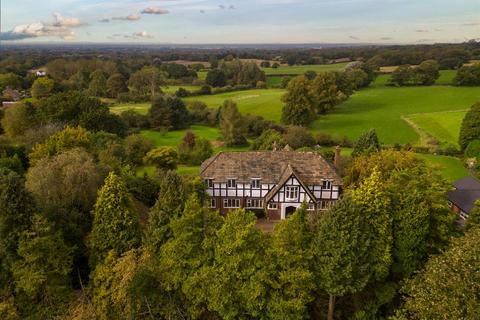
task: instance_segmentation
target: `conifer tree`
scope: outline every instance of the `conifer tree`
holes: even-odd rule
[[[354,149],[352,153],[352,156],[358,156],[362,154],[374,152],[379,150],[380,149],[380,145],[375,129],[371,129],[361,135],[355,144]]]
[[[373,234],[371,253],[371,258],[373,263],[374,279],[378,281],[384,280],[388,274],[392,261],[393,238],[392,231],[392,219],[390,213],[390,200],[386,194],[385,184],[381,179],[379,169],[374,169],[370,177],[364,180],[358,188],[352,190],[351,195],[353,201],[359,204],[368,223],[371,225]]]
[[[268,262],[272,275],[270,282],[270,287],[267,311],[270,319],[305,319],[308,314],[308,305],[313,299],[311,292],[314,288],[314,277],[310,268],[312,261],[312,251],[310,250],[311,240],[311,234],[308,228],[307,212],[304,205],[293,214],[276,226],[272,238],[272,245],[270,254],[272,261]]]
[[[335,301],[336,297],[361,291],[369,281],[372,274],[369,256],[372,232],[361,207],[356,204],[347,196],[340,200],[320,219],[314,240],[313,249],[315,260],[314,268],[318,285],[330,295],[328,315],[329,320],[333,319]]]
[[[93,220],[92,231],[89,238],[89,242],[91,250],[91,260],[93,266],[102,261],[110,250],[112,250],[119,255],[139,245],[141,238],[141,233],[139,221],[139,217],[133,206],[130,195],[127,190],[126,183],[112,171],[105,180],[104,186],[100,189],[93,213]]]

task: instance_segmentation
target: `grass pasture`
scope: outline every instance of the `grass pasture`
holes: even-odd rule
[[[444,156],[427,154],[417,154],[417,157],[424,160],[428,164],[438,169],[444,178],[449,182],[453,182],[460,179],[470,175],[466,168],[463,165],[461,161],[457,158],[448,156]]]
[[[344,69],[348,63],[339,63],[335,64],[311,65],[305,65],[285,66],[281,66],[277,68],[261,68],[267,76],[272,75],[298,75],[303,74],[308,71],[313,71],[318,73],[328,71],[338,71]]]
[[[184,99],[187,101],[192,101],[196,100],[204,102],[211,108],[217,108],[222,105],[224,101],[228,99],[234,101],[237,105],[240,112],[244,114],[253,114],[261,116],[268,120],[275,121],[279,121],[281,117],[281,112],[283,105],[281,98],[286,91],[282,89],[254,89],[252,90],[236,91],[219,94],[191,97]]]
[[[370,128],[375,128],[382,142],[387,144],[402,143],[415,143],[419,138],[418,133],[401,117],[421,113],[429,113],[451,111],[462,111],[468,109],[471,105],[480,100],[480,88],[468,87],[435,86],[427,87],[390,87],[377,85],[360,91],[351,96],[350,99],[338,106],[330,113],[321,117],[311,124],[310,128],[314,132],[325,132],[338,137],[346,136],[354,141],[362,133]]]
[[[461,124],[467,111],[465,109],[460,111],[453,111],[415,114],[408,116],[408,119],[414,123],[421,130],[441,142],[452,144],[457,146],[460,129]]]
[[[120,114],[123,112],[131,109],[140,114],[145,115],[147,114],[151,104],[150,102],[146,102],[144,103],[120,103],[110,106],[110,111],[115,114]]]

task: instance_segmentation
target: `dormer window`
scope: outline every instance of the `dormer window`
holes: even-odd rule
[[[259,178],[252,178],[251,181],[251,187],[254,189],[259,189],[261,186],[261,179]]]
[[[227,187],[230,188],[236,188],[236,179],[230,178],[232,179],[228,179],[227,182]]]
[[[327,190],[333,189],[332,188],[332,181],[328,180],[323,180],[322,183],[322,189]]]
[[[209,188],[213,188],[213,179],[209,178],[210,179],[205,179],[205,183],[208,189]]]

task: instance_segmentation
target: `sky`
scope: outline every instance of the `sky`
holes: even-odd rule
[[[460,42],[472,39],[480,39],[480,0],[235,0],[44,0],[0,0],[2,8],[0,40],[12,42],[58,41],[69,42],[97,42],[177,44],[280,43],[363,43],[396,44],[413,43]]]

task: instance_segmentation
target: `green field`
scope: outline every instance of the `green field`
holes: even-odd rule
[[[266,75],[298,75],[303,74],[307,71],[323,72],[328,71],[335,71],[342,70],[349,63],[340,63],[336,64],[314,65],[303,65],[287,66],[283,66],[276,68],[262,68]]]
[[[456,70],[440,70],[440,77],[436,80],[435,85],[451,85],[456,74]],[[373,86],[386,86],[391,77],[391,74],[382,74],[378,76],[377,77]]]
[[[459,159],[454,157],[434,155],[428,154],[417,154],[418,157],[425,160],[428,164],[435,167],[439,169],[443,177],[449,182],[453,182],[464,177],[469,176],[469,172],[465,168],[462,163]]]
[[[110,107],[110,110],[112,113],[119,114],[125,111],[129,110],[133,110],[138,113],[143,115],[147,114],[151,104],[150,102],[146,102],[144,103],[121,103],[115,104]]]
[[[281,117],[281,112],[283,104],[281,101],[281,97],[286,92],[282,89],[252,89],[254,90],[235,91],[221,94],[192,97],[184,99],[187,101],[197,100],[206,103],[211,108],[217,108],[222,105],[225,100],[230,99],[236,103],[241,113],[260,115],[268,120],[279,121]]]
[[[415,123],[423,132],[435,138],[440,142],[446,142],[454,145],[458,145],[458,138],[461,124],[467,111],[454,111],[452,112],[442,112],[428,113],[416,114],[408,116],[408,119]]]
[[[166,146],[177,147],[180,143],[187,130],[181,130],[171,131],[164,133],[152,130],[142,130],[141,133],[143,136],[149,139],[157,146]],[[209,127],[205,126],[193,125],[190,129],[196,136],[207,139],[211,141],[219,140],[219,135],[218,128]]]
[[[191,92],[195,91],[200,89],[200,86],[188,85],[172,85],[168,86],[162,86],[161,88],[163,92],[173,94],[180,88],[183,88]]]
[[[375,85],[371,88],[364,89],[351,96],[349,100],[336,107],[333,111],[313,122],[310,127],[313,132],[325,132],[338,137],[345,136],[354,140],[362,133],[370,128],[375,128],[382,142],[387,144],[402,143],[415,143],[419,138],[417,132],[403,120],[401,116],[408,116],[414,114],[468,109],[471,105],[480,100],[480,88],[468,87],[435,86],[427,87],[388,87]]]

